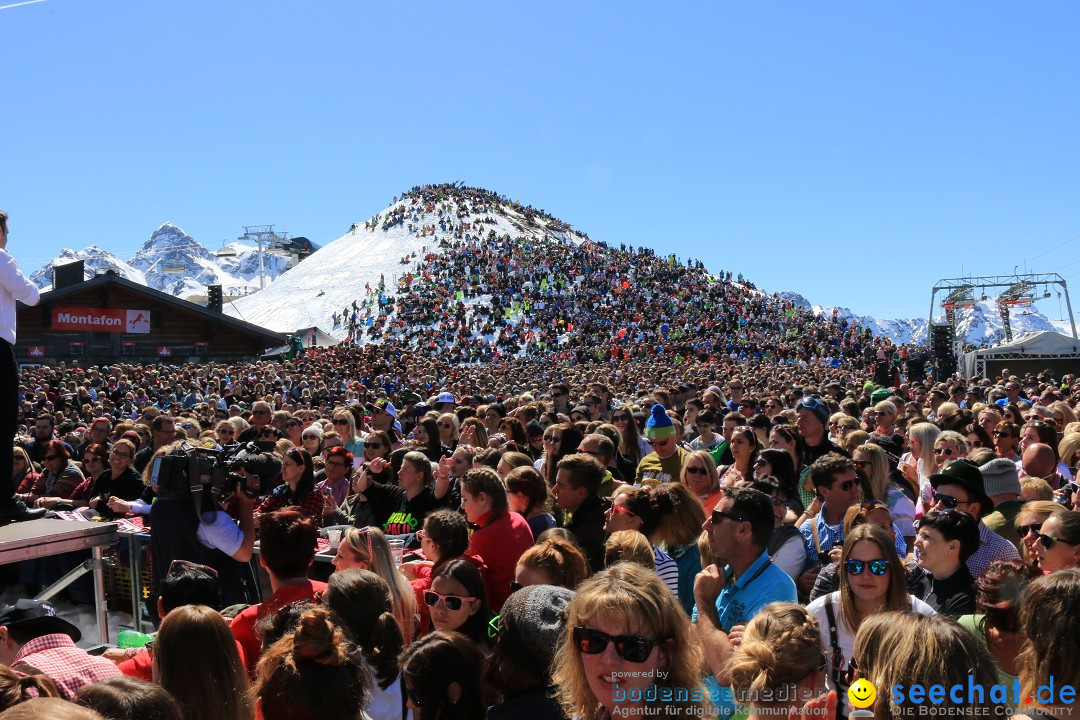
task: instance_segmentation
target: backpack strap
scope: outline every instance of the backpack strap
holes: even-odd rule
[[[840,669],[840,665],[843,661],[843,654],[839,646],[838,629],[831,595],[826,596],[825,603],[831,647],[833,655],[830,665],[833,683],[839,694],[841,688]]]

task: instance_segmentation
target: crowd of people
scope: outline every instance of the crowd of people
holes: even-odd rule
[[[657,359],[667,364],[726,359],[785,367],[810,365],[857,370],[881,363],[880,373],[890,374],[892,366],[908,359],[908,348],[897,348],[835,315],[824,318],[780,295],[766,295],[742,277],[726,272],[711,275],[701,262],[659,256],[647,248],[615,247],[594,241],[547,214],[480,188],[440,185],[414,188],[354,233],[377,233],[401,226],[418,237],[432,236],[432,249],[402,259],[408,268],[392,288],[366,286],[357,301],[332,317],[337,330],[347,330],[350,343],[380,341],[441,356],[452,365],[511,361],[524,357],[532,362],[609,363],[622,368]],[[921,374],[924,353],[911,353],[911,373]]]
[[[0,702],[34,717],[199,718],[606,718],[661,713],[680,716],[853,712],[847,691],[861,677],[878,687],[874,713],[913,712],[922,698],[884,688],[980,683],[986,693],[942,700],[946,706],[1043,718],[1071,713],[1076,692],[1039,693],[1051,678],[1060,691],[1080,684],[1076,638],[1080,636],[1080,496],[1073,481],[1080,460],[1079,381],[1047,374],[882,386],[831,364],[776,364],[752,373],[736,359],[688,365],[677,378],[663,362],[571,365],[558,380],[524,382],[526,362],[455,366],[389,345],[310,350],[287,362],[244,365],[56,367],[26,369],[11,489],[28,507],[141,519],[153,536],[155,578],[148,610],[160,627],[151,648],[88,655],[75,644],[81,635],[46,604],[27,599],[0,610]],[[249,450],[238,487],[193,498],[165,487],[154,462],[198,449],[230,451]],[[65,568],[25,563],[18,577],[28,597]],[[314,561],[320,536],[339,539],[331,567]],[[259,597],[251,570],[255,547],[271,593]],[[706,378],[724,366],[732,372],[715,385]],[[671,384],[647,383],[649,367]]]
[[[145,648],[83,650],[80,630],[33,596],[83,559],[76,553],[0,568],[4,587],[22,585],[24,598],[0,608],[0,720],[69,718],[223,720],[332,718],[605,720],[634,716],[847,717],[868,709],[875,715],[1023,715],[1034,720],[1071,716],[1080,679],[1080,495],[1073,477],[1080,468],[1080,380],[1043,373],[933,382],[921,378],[919,349],[897,347],[836,316],[823,318],[732,277],[639,249],[565,240],[570,229],[544,213],[479,189],[452,185],[415,188],[389,213],[353,230],[372,233],[402,224],[421,236],[443,233],[439,252],[425,253],[392,295],[382,284],[341,314],[382,342],[303,350],[277,362],[15,367],[13,328],[0,328],[0,389],[11,401],[11,478],[0,497],[0,523],[42,516],[129,521],[151,532],[152,574],[145,611],[158,630]],[[15,298],[33,305],[37,292],[0,251],[0,319],[13,319]],[[504,221],[545,228],[544,239],[526,242],[493,230]],[[87,600],[76,582],[63,591],[75,602]],[[0,213],[0,250],[7,242],[6,215]]]

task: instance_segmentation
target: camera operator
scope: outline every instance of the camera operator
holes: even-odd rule
[[[238,475],[209,473],[194,481],[190,480],[189,456],[197,450],[183,441],[164,448],[164,453],[153,462],[162,462],[155,474],[151,465],[156,496],[150,508],[151,545],[153,568],[166,569],[176,559],[187,560],[214,568],[218,572],[223,606],[257,602],[255,579],[248,565],[256,537],[253,512],[260,483],[259,476],[250,474],[243,481]],[[156,572],[148,608],[155,614],[159,590]],[[233,499],[239,518],[238,522],[225,511],[222,503]],[[225,477],[225,484],[215,485],[213,477]]]

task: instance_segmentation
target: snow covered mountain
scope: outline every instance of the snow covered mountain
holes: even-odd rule
[[[77,251],[68,249],[31,275],[31,280],[43,290],[51,287],[53,267],[79,260],[85,261],[85,274],[88,279],[105,270],[113,270],[124,278],[182,298],[205,296],[207,285],[220,284],[228,297],[257,291],[259,283],[259,254],[257,248],[238,242],[227,245],[221,258],[174,224],[167,222],[156,229],[128,262],[124,262],[108,251],[94,246]],[[264,267],[268,284],[284,273],[293,264],[292,259],[273,252],[265,252]]]
[[[96,274],[110,270],[125,278],[141,284],[147,284],[146,278],[143,272],[124,262],[108,251],[93,245],[81,250],[63,249],[57,257],[30,275],[30,279],[42,290],[50,289],[52,285],[52,270],[54,266],[64,265],[80,260],[84,260],[84,279],[92,279]]]
[[[887,319],[857,315],[847,308],[829,308],[813,305],[797,292],[785,291],[780,295],[803,308],[812,308],[817,315],[830,315],[835,311],[838,316],[871,328],[875,336],[884,336],[899,344],[927,345],[927,318]],[[958,311],[958,332],[968,344],[992,346],[1006,341],[1004,325],[996,300],[989,299]],[[1012,310],[1010,314],[1010,325],[1014,338],[1028,333],[1050,330],[1070,335],[1072,331],[1069,320],[1054,320],[1049,318],[1033,304],[1030,308]],[[944,313],[934,318],[935,322],[945,322],[945,317]]]

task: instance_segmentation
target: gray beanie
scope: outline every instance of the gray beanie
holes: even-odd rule
[[[528,649],[550,667],[566,627],[566,607],[575,596],[574,592],[562,587],[547,585],[526,586],[511,594],[502,607],[499,622],[505,632],[516,634]]]
[[[979,467],[983,478],[986,495],[991,497],[1003,494],[1021,494],[1021,486],[1015,462],[1005,458],[997,458]]]

